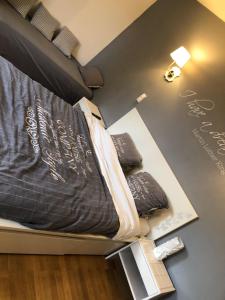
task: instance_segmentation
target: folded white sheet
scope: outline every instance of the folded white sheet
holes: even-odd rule
[[[89,113],[85,113],[85,115],[89,128],[92,141],[100,166],[102,174],[104,177],[110,192],[118,215],[120,223],[120,227],[114,239],[121,240],[125,240],[137,236],[142,235],[146,235],[149,231],[148,222],[142,218],[140,226],[140,221],[135,204],[134,200],[119,162],[116,150],[109,134],[99,123],[98,120]]]
[[[28,229],[28,227],[26,227],[17,222],[1,218],[0,219],[0,227],[5,228],[5,227],[19,229]]]

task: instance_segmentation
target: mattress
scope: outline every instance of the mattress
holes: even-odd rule
[[[101,171],[105,178],[109,189],[112,194],[114,194],[113,198],[114,204],[116,207],[121,223],[125,223],[120,226],[120,230],[114,237],[115,240],[128,240],[137,236],[146,236],[150,231],[149,223],[143,218],[139,218],[137,215],[137,211],[131,194],[124,175],[117,158],[116,150],[109,134],[108,133],[91,114],[86,113],[86,117],[91,134],[91,138],[100,163]],[[0,218],[0,228],[31,230],[30,228],[14,221]],[[105,236],[98,235],[99,238],[105,238]],[[86,235],[85,236],[89,236],[97,237],[97,235]]]
[[[99,160],[101,163],[101,170],[105,177],[106,181],[111,193],[114,193],[114,203],[117,208],[117,212],[120,217],[121,222],[126,222],[121,227],[120,232],[118,232],[114,238],[116,240],[128,240],[137,236],[146,236],[150,231],[149,223],[143,218],[137,218],[136,209],[134,205],[133,198],[131,194],[122,170],[118,161],[116,151],[113,143],[111,143],[111,138],[107,131],[106,131],[92,115],[86,113],[86,117],[89,127],[93,144]],[[32,230],[28,227],[17,222],[5,219],[0,218],[0,228],[18,229],[27,230]],[[119,192],[122,188],[128,195],[124,198],[124,192]],[[86,233],[85,237],[89,236],[97,237],[97,235],[87,235]],[[105,236],[98,235],[99,238],[105,238]],[[129,208],[126,207],[127,203],[129,206],[129,201],[131,202]],[[110,166],[107,162],[111,162]],[[108,143],[105,142],[108,138]],[[130,220],[125,220],[130,217]],[[100,138],[98,137],[103,136]]]

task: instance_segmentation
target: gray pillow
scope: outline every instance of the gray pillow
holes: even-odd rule
[[[60,51],[64,53],[64,55],[70,58],[73,51],[78,44],[78,40],[77,39],[70,30],[66,27],[64,27],[56,37],[53,41],[53,42],[55,45]]]
[[[56,30],[59,28],[60,24],[48,11],[45,7],[41,4],[38,8],[33,17],[31,21],[31,24],[35,26],[47,39],[51,41]]]
[[[38,0],[8,0],[8,1],[21,15],[25,18],[30,10],[34,5],[37,1]]]
[[[145,172],[139,172],[141,173],[134,174],[127,177],[127,181],[135,202],[136,206],[139,216],[144,217],[148,217],[151,213],[157,209],[168,208],[168,201],[167,197],[165,193],[160,186],[149,173]]]
[[[100,71],[97,67],[91,66],[84,66],[86,67],[79,66],[79,69],[83,79],[84,79],[85,84],[90,88],[99,88],[104,86],[104,80],[102,75]]]
[[[118,157],[121,165],[124,170],[125,171],[129,171],[133,169],[133,168],[140,167],[142,162],[142,157],[138,151],[132,139],[128,133],[122,133],[124,134],[112,135],[111,136],[114,144],[117,151]]]

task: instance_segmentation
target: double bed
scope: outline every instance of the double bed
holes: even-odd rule
[[[56,236],[66,237],[75,238],[73,234],[85,234],[98,235],[97,238],[111,243],[120,241],[119,246],[131,239],[147,233],[149,229],[146,221],[139,218],[132,195],[119,162],[115,147],[109,134],[91,114],[82,112],[79,108],[74,108],[19,70],[4,58],[0,56],[0,94],[1,98],[0,137],[0,218],[1,231],[5,229],[15,232]],[[97,237],[91,236],[91,240]]]
[[[73,107],[33,80],[4,58],[0,57],[0,189],[0,253],[72,254],[90,254],[103,255],[111,252],[142,236],[147,236],[154,240],[197,218],[196,213],[176,178],[140,117],[136,109],[131,111],[106,131],[97,119],[89,112],[83,112],[79,107]],[[143,158],[143,170],[151,173],[165,191],[169,201],[169,209],[165,210],[159,214],[155,214],[148,220],[139,217],[133,196],[120,164],[117,152],[110,134],[121,133],[125,131],[131,135]]]

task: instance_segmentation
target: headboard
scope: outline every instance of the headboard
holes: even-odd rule
[[[149,220],[151,231],[149,237],[155,240],[182,226],[198,217],[195,211],[174,174],[153,138],[151,134],[145,125],[141,117],[136,109],[133,109],[111,126],[108,130],[110,134],[116,134],[126,132],[130,134],[143,158],[143,171],[149,172],[161,186],[167,195],[169,200],[169,209],[156,212]]]

